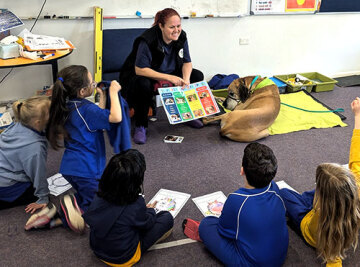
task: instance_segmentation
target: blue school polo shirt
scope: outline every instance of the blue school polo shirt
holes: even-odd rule
[[[228,196],[219,219],[218,230],[221,235],[230,239],[235,240],[239,254],[248,261],[257,266],[281,266],[286,258],[288,243],[288,230],[285,215],[286,210],[282,199],[279,194],[279,189],[275,182],[272,182],[264,188],[251,189],[241,188]]]
[[[165,55],[164,59],[161,65],[158,70],[154,70],[156,71],[169,74],[174,72],[176,68],[176,56],[177,58],[176,52],[173,48],[173,43],[167,44],[161,40],[160,42],[162,47]],[[151,68],[152,56],[151,52],[148,46],[143,39],[139,44],[136,58],[135,65],[140,68]],[[183,51],[183,55],[184,63],[192,62],[191,61],[187,40],[185,41]]]
[[[93,103],[85,99],[74,99],[68,101],[67,106],[71,111],[65,123],[65,128],[71,138],[65,141],[65,149],[60,168],[60,172],[64,175],[69,175],[90,178],[100,178],[105,167],[106,162],[105,145],[103,133],[103,130],[109,130],[110,128],[109,117],[110,111],[106,109],[102,109]]]

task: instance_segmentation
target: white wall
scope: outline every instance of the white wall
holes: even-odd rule
[[[203,71],[207,80],[217,73],[236,73],[242,76],[256,74],[267,76],[279,74],[316,71],[331,77],[360,73],[360,36],[357,29],[360,22],[360,13],[350,14],[286,15],[270,16],[249,16],[241,18],[199,18],[182,20],[183,29],[187,32],[189,40],[190,50],[194,67]],[[90,18],[80,20],[39,20],[34,28],[33,33],[57,36],[61,36],[72,41],[77,49],[69,56],[59,60],[59,68],[72,64],[81,64],[87,66],[93,72],[93,22]],[[15,68],[12,72],[0,85],[0,101],[28,97],[34,94],[35,90],[41,89],[45,85],[50,85],[52,81],[50,65]],[[104,28],[113,28],[150,27],[153,19],[106,19],[104,23]],[[239,38],[249,39],[249,45],[239,45]],[[9,69],[0,69],[0,80],[5,76]],[[30,29],[35,20],[25,20],[26,27]],[[14,29],[12,33],[17,34],[21,29]]]

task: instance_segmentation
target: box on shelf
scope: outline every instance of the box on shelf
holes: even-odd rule
[[[310,72],[306,73],[299,73],[306,78],[307,78],[315,83],[315,85],[313,89],[314,92],[318,92],[329,91],[333,90],[335,85],[337,82],[337,81],[324,75],[317,72]]]
[[[310,84],[306,84],[294,85],[294,84],[289,82],[289,79],[295,79],[297,75],[298,74],[288,74],[286,75],[275,75],[274,77],[287,84],[287,89],[286,87],[287,92],[294,92],[302,90],[306,90],[307,92],[311,92],[315,86],[316,85],[315,82],[311,82]],[[299,73],[300,75],[302,74],[300,73]]]
[[[277,86],[279,90],[279,93],[285,93],[286,91],[287,84],[278,79],[274,77],[270,77],[269,79],[271,79]]]

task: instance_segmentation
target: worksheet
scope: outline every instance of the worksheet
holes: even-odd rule
[[[47,177],[49,192],[50,190],[50,194],[57,196],[65,192],[71,188],[72,188],[71,184],[59,173],[58,173],[54,175],[48,178]]]
[[[198,197],[192,199],[193,201],[200,210],[205,217],[208,216],[214,216],[218,217],[220,216],[225,202],[227,198],[222,191],[218,191],[216,192]]]
[[[150,205],[156,201],[157,201],[155,208],[156,213],[160,212],[161,211],[169,211],[172,215],[175,218],[190,197],[190,194],[175,191],[164,189],[160,189],[156,194],[149,202]]]

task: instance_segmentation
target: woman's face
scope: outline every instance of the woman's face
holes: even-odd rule
[[[176,15],[170,17],[166,20],[165,25],[159,24],[159,26],[162,32],[162,36],[165,43],[168,44],[174,41],[178,40],[179,37],[182,29],[181,26],[181,19]]]

